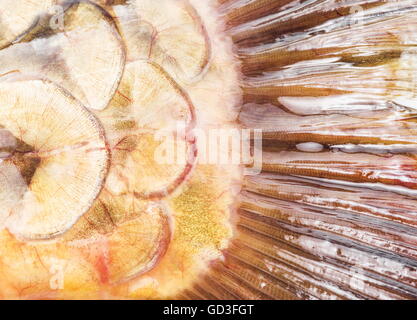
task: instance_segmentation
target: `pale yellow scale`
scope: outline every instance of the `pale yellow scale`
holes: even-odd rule
[[[153,0],[115,1],[115,5],[105,5],[98,1],[113,19],[125,51],[125,63],[120,81],[107,107],[101,107],[112,90],[111,81],[117,80],[117,74],[108,75],[100,74],[92,82],[83,76],[82,82],[74,82],[74,69],[67,72],[70,77],[55,75],[66,68],[49,70],[45,75],[33,60],[29,66],[19,62],[17,71],[13,62],[2,73],[21,73],[23,78],[18,80],[25,83],[25,68],[43,77],[52,75],[59,80],[64,91],[79,97],[100,128],[83,126],[101,143],[97,151],[84,147],[76,151],[90,155],[101,151],[99,161],[109,163],[104,180],[99,169],[91,179],[103,184],[99,195],[78,194],[76,182],[66,188],[70,196],[62,204],[62,208],[83,208],[88,204],[90,209],[75,213],[54,229],[49,227],[48,216],[41,215],[42,221],[32,216],[30,222],[36,227],[35,240],[19,238],[19,221],[28,221],[24,211],[17,220],[8,212],[2,213],[3,229],[0,233],[0,298],[171,298],[188,287],[203,274],[213,260],[222,259],[222,250],[226,249],[233,234],[232,222],[242,173],[238,164],[211,164],[199,163],[198,153],[206,145],[187,136],[174,135],[178,126],[189,133],[196,129],[209,134],[210,130],[218,128],[237,128],[236,120],[240,95],[237,69],[229,43],[222,34],[222,27],[211,1]],[[88,39],[82,39],[82,57],[77,57],[76,51],[63,41],[64,52],[58,49],[61,43],[55,40],[62,35],[54,33],[53,42],[44,39],[45,46],[52,45],[60,54],[58,67],[87,65],[85,54],[88,47]],[[167,141],[162,141],[157,137],[162,133],[172,134],[177,155],[174,162],[162,164],[154,157]],[[102,56],[97,48],[100,38],[93,38],[91,50],[95,65],[102,65],[113,49],[115,55],[123,56],[117,43],[105,45],[106,52]],[[76,29],[77,15],[99,17],[94,6],[84,4],[71,12],[71,33]],[[104,97],[89,96],[89,87],[98,83],[106,88]],[[38,194],[37,202],[45,201],[40,187],[43,175],[37,174]],[[88,156],[80,155],[74,160],[76,164],[88,161]],[[24,229],[25,234],[32,235],[29,223]],[[12,52],[20,52],[19,46],[6,49]],[[100,142],[102,129],[106,142],[105,146]],[[45,183],[55,184],[56,180],[45,178]],[[76,205],[70,202],[78,200],[82,195],[84,200]],[[30,131],[23,119],[20,126]],[[116,63],[111,72],[120,72]],[[0,79],[9,83],[9,74]],[[33,48],[33,38],[25,48]],[[112,27],[106,20],[102,23],[107,28]],[[47,129],[47,116],[42,124]],[[65,183],[65,170],[60,179]],[[59,131],[59,126],[54,125],[53,131]],[[51,220],[58,218],[50,213]],[[34,153],[39,152],[33,144]],[[108,36],[106,41],[114,41]]]

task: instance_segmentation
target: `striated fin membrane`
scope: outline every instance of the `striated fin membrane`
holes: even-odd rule
[[[182,295],[185,299],[415,299],[417,295],[417,198],[416,161],[417,55],[417,7],[415,1],[349,0],[345,1],[239,0],[221,0],[218,7],[225,17],[227,33],[234,39],[236,53],[242,63],[242,89],[244,93],[244,105],[239,119],[244,128],[263,129],[263,171],[260,175],[245,177],[234,240],[224,256],[200,282]]]

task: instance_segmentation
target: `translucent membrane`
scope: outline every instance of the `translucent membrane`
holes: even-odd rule
[[[410,299],[417,297],[416,222],[416,130],[415,126],[417,49],[416,1],[288,1],[256,0],[250,1],[226,0],[220,2],[219,9],[225,17],[227,32],[234,40],[237,55],[242,61],[242,84],[244,103],[239,120],[244,127],[263,130],[262,174],[245,178],[235,238],[225,257],[198,285],[184,293],[184,297],[198,299],[224,298],[237,299]]]

